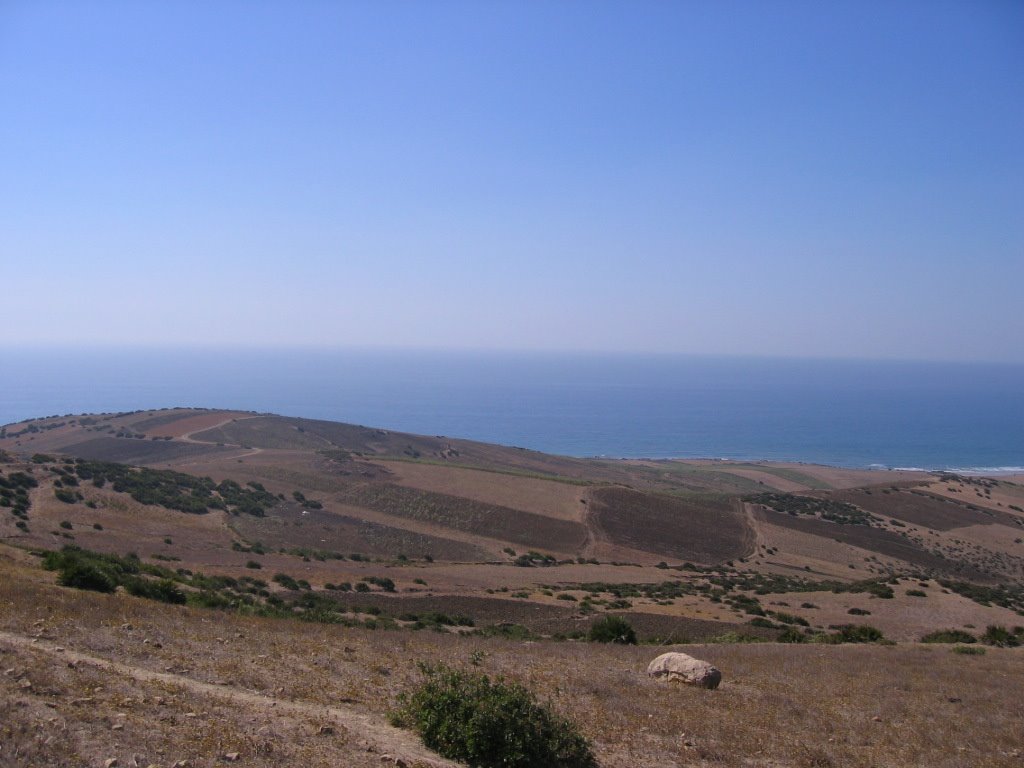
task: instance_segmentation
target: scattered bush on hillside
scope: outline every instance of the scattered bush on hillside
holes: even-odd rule
[[[384,592],[395,592],[396,590],[394,582],[390,578],[374,576],[363,577],[363,581],[380,587]]]
[[[279,584],[285,588],[292,591],[298,591],[300,587],[297,581],[292,577],[283,573],[277,573],[271,578],[274,582]]]
[[[557,559],[553,556],[548,554],[544,554],[534,551],[519,555],[514,562],[517,567],[549,566],[553,566],[557,564]]]
[[[107,572],[91,563],[75,561],[63,564],[59,569],[58,584],[79,589],[110,593],[115,591],[117,583]]]
[[[761,505],[779,513],[786,513],[793,516],[802,515],[817,517],[842,525],[870,525],[881,520],[853,504],[829,499],[822,499],[786,493],[762,493],[745,497],[744,501]]]
[[[940,582],[941,586],[984,606],[996,605],[1013,610],[1024,615],[1024,586],[1016,584],[1002,584],[995,586],[978,585],[968,582],[942,579]]]
[[[425,745],[445,757],[464,762],[476,768],[596,768],[597,764],[590,745],[574,724],[555,713],[549,705],[538,703],[532,693],[522,685],[506,682],[500,678],[494,681],[484,674],[462,672],[443,665],[423,665],[419,666],[425,678],[414,691],[400,696],[398,708],[389,714],[393,725],[414,729],[421,737]]]
[[[981,638],[981,643],[998,647],[1016,647],[1021,645],[1024,640],[1024,627],[1015,627],[1012,631],[1002,626],[994,625],[989,625]]]
[[[884,641],[884,634],[878,629],[868,625],[838,625],[830,628],[838,630],[836,633],[816,635],[813,641],[829,644],[856,643],[872,643]]]
[[[278,499],[267,491],[253,487],[243,487],[233,480],[225,480],[218,484],[208,477],[198,477],[174,471],[134,467],[117,463],[77,459],[74,472],[80,480],[91,480],[94,487],[103,488],[109,481],[116,492],[128,493],[135,501],[193,514],[203,514],[212,509],[226,510],[234,514],[264,515],[266,509],[278,503]]]
[[[142,564],[137,557],[130,556],[122,557],[93,552],[69,545],[58,552],[49,552],[44,555],[43,568],[58,571],[58,584],[80,589],[111,593],[120,585],[132,595],[164,602],[183,604],[186,600],[185,595],[175,585],[172,580],[173,573],[160,567]],[[157,576],[158,580],[149,579],[144,576]]]
[[[614,615],[607,615],[593,622],[588,633],[588,640],[595,642],[625,644],[637,644],[635,629],[624,618]]]
[[[784,643],[803,643],[808,642],[809,636],[794,627],[789,627],[781,633],[777,639],[777,642]]]
[[[131,595],[173,604],[186,604],[186,596],[170,579],[152,580],[135,578],[128,580],[125,584],[125,588]]]
[[[957,629],[948,629],[931,632],[925,635],[919,641],[923,643],[973,643],[977,642],[977,638],[972,634],[966,631]]]
[[[959,645],[952,648],[952,652],[963,655],[983,655],[986,653],[986,649],[981,647]]]

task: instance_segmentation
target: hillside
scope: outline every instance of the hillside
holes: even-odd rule
[[[534,684],[589,724],[603,765],[741,764],[746,765],[944,765],[941,748],[872,737],[872,749],[857,749],[857,712],[923,734],[946,690],[966,690],[973,704],[948,712],[951,734],[989,734],[971,747],[973,765],[1001,765],[1013,748],[998,729],[1022,722],[1019,709],[996,715],[999,676],[1021,667],[1020,651],[993,649],[978,657],[950,654],[949,646],[917,644],[927,634],[951,629],[979,639],[987,628],[1024,625],[1024,486],[1010,480],[796,465],[694,461],[614,461],[551,456],[524,449],[273,415],[195,409],[40,418],[0,429],[0,558],[7,611],[0,636],[9,735],[25,750],[17,765],[102,764],[116,711],[137,728],[153,717],[169,723],[143,738],[153,763],[172,765],[172,752],[204,765],[237,750],[252,764],[379,765],[383,750],[430,762],[408,735],[381,727],[383,712],[416,673],[394,659],[491,658],[496,669]],[[683,691],[671,716],[659,689],[639,675],[653,649],[606,647],[579,642],[595,619],[610,613],[626,617],[644,643],[712,643],[698,650],[725,670],[720,719],[679,756],[678,733],[694,734],[700,695]],[[57,586],[41,555],[64,549],[120,579],[113,595]],[[36,744],[27,734],[54,707],[75,732],[75,754]],[[849,684],[849,716],[831,713],[819,674],[854,674],[867,662],[871,673]],[[821,645],[847,624],[873,626],[897,647]],[[807,751],[783,737],[764,738],[797,714],[824,720]],[[276,707],[272,757],[245,712]],[[200,710],[213,712],[239,734],[239,746],[220,743]],[[908,675],[907,689],[876,700],[886,681]],[[638,697],[616,722],[616,703],[627,689]],[[79,655],[70,672],[51,666],[60,653]],[[156,696],[175,703],[169,713],[152,709]],[[67,699],[103,700],[93,712]],[[910,748],[933,755],[929,763],[910,760]],[[763,700],[783,710],[755,717]],[[605,668],[591,680],[583,672],[595,664]],[[316,737],[329,720],[333,738]],[[32,669],[31,688],[16,685]],[[57,554],[45,561],[62,573]]]

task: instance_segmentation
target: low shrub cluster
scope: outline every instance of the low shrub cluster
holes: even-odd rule
[[[618,615],[606,615],[595,621],[591,626],[588,633],[588,640],[594,642],[636,645],[637,639],[635,631],[628,621]]]
[[[920,642],[925,643],[948,643],[952,644],[961,643],[976,643],[977,639],[974,635],[966,631],[957,629],[948,629],[931,632],[921,637]]]
[[[225,480],[218,484],[208,477],[198,477],[174,471],[134,467],[111,462],[80,460],[75,461],[75,473],[80,480],[91,480],[95,487],[101,488],[110,483],[114,491],[127,493],[137,502],[193,514],[203,514],[212,509],[221,509],[237,514],[264,515],[266,509],[278,503],[277,497],[267,491],[258,483],[251,483],[244,487],[232,480]]]
[[[879,518],[852,504],[838,501],[785,493],[763,493],[745,497],[744,501],[758,504],[778,512],[795,516],[802,515],[817,517],[842,525],[864,525],[869,526],[874,522],[880,522]]]
[[[38,482],[32,475],[25,472],[18,471],[5,475],[0,471],[0,506],[10,508],[12,514],[22,522],[28,519],[28,512],[31,506],[28,490],[38,486]]]
[[[447,758],[464,762],[474,768],[596,768],[597,764],[589,743],[574,724],[554,712],[550,705],[538,702],[530,691],[521,685],[499,679],[492,681],[485,673],[456,671],[444,665],[420,664],[424,679],[412,692],[400,696],[398,707],[390,713],[391,724],[415,730],[421,737],[425,745]]]
[[[132,595],[169,603],[184,604],[187,596],[176,586],[169,572],[157,567],[144,565],[135,557],[122,557],[97,553],[68,545],[59,552],[49,552],[44,555],[43,562],[44,569],[58,571],[58,583],[67,587],[110,593],[120,586],[125,588]]]

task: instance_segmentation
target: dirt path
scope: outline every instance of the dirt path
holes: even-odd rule
[[[593,503],[593,495],[589,489],[584,491],[584,497],[586,501],[581,521],[585,529],[586,535],[585,542],[582,551],[583,558],[594,558],[597,550],[598,540],[598,532],[596,528],[596,521],[595,517],[591,511],[591,506]]]
[[[747,519],[748,526],[753,538],[752,542],[748,540],[744,542],[751,548],[749,554],[757,554],[761,552],[762,548],[766,550],[768,545],[760,527],[758,520],[753,510],[753,505],[747,502],[740,502]]]
[[[210,426],[205,426],[183,434],[176,439],[183,442],[204,445],[211,445],[211,441],[201,441],[193,438],[194,434],[220,428],[233,422],[255,418],[259,418],[256,415],[229,418]],[[252,447],[248,448],[241,445],[231,446],[247,452],[241,456],[250,457],[262,453],[264,449],[257,447]]]
[[[226,700],[252,708],[265,709],[267,713],[280,712],[328,719],[372,744],[379,752],[389,754],[407,763],[438,768],[458,768],[458,764],[442,758],[425,748],[414,735],[391,726],[370,715],[344,707],[326,707],[321,705],[272,697],[233,687],[206,683],[178,674],[162,673],[101,658],[62,647],[53,642],[0,631],[0,642],[14,648],[35,650],[71,662],[87,665],[142,682],[159,682],[177,685],[198,695]]]
[[[204,426],[183,434],[176,439],[186,442],[206,445],[210,444],[209,441],[194,440],[193,435],[199,432],[203,432],[221,428],[233,422],[255,418],[258,416],[243,416],[237,417],[229,418],[211,425]]]

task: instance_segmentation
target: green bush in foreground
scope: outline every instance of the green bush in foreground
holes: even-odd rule
[[[588,639],[593,642],[628,644],[637,644],[636,634],[630,623],[618,615],[607,615],[592,623],[588,635]]]
[[[106,593],[113,593],[117,585],[116,581],[105,571],[93,564],[85,562],[72,561],[60,568],[58,576],[58,585]]]
[[[422,664],[420,668],[425,678],[413,692],[400,696],[398,709],[389,714],[392,724],[413,729],[420,735],[425,745],[447,758],[462,761],[475,768],[596,768],[597,764],[588,742],[571,722],[557,715],[548,705],[538,703],[530,691],[519,684],[505,682],[500,678],[494,681],[484,674],[462,672],[443,665],[434,666]]]

